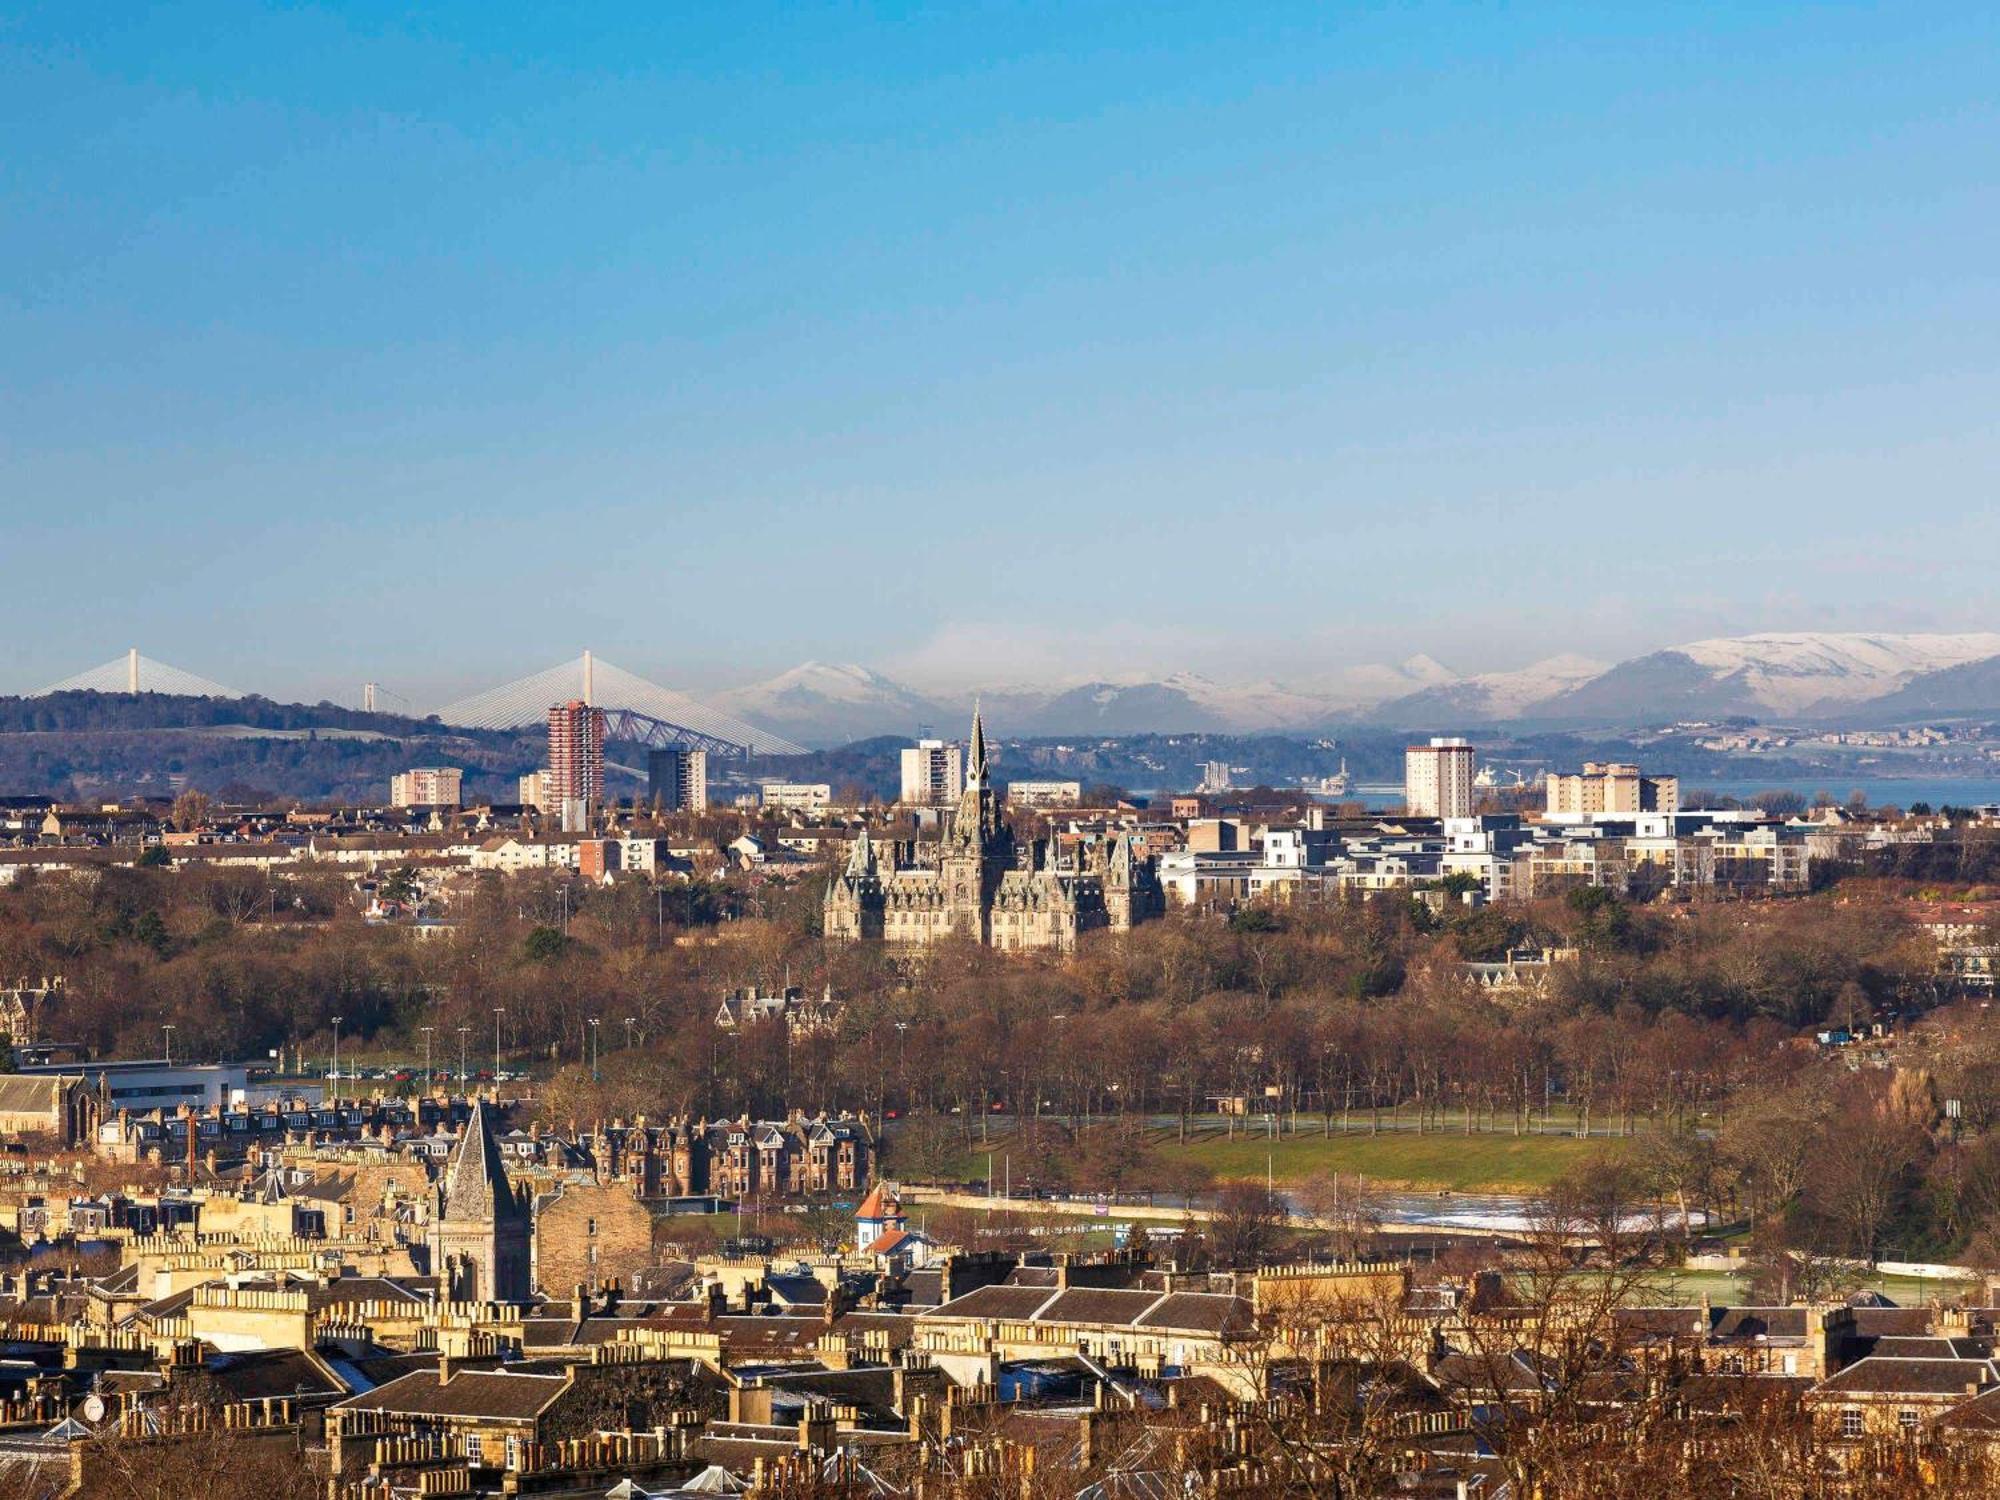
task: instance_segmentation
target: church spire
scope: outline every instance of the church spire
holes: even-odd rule
[[[455,1220],[486,1221],[520,1216],[520,1206],[511,1189],[483,1100],[475,1100],[461,1139],[453,1149],[439,1183],[439,1216]]]
[[[987,772],[987,753],[980,702],[976,697],[972,723],[968,757],[968,774],[971,781],[980,786],[985,784]]]

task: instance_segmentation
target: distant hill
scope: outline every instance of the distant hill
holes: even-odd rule
[[[1805,632],[1764,634],[1704,640],[1632,658],[1575,687],[1523,708],[1520,715],[1539,719],[1620,722],[1741,715],[1807,718],[1847,712],[1896,692],[1921,676],[2000,654],[2000,634],[1935,635]]]
[[[330,704],[284,704],[265,699],[74,691],[29,698],[0,698],[0,793],[57,798],[138,795],[168,796],[184,786],[211,792],[234,788],[304,799],[378,802],[386,798],[390,775],[414,765],[446,764],[465,770],[468,793],[511,802],[516,778],[539,761],[540,736],[461,730],[426,720],[358,711]]]
[[[1222,732],[1232,727],[1220,712],[1196,702],[1184,687],[1156,681],[1130,684],[1090,683],[1053,696],[1021,724],[996,726],[1007,732],[1028,735],[1065,733],[1115,735],[1147,733],[1169,728],[1178,732]]]
[[[1515,718],[1532,706],[1594,680],[1610,670],[1605,662],[1566,653],[1513,672],[1481,674],[1433,686],[1382,704],[1363,716],[1371,722],[1417,726],[1453,724],[1489,723]]]
[[[717,706],[809,745],[835,745],[871,736],[895,733],[913,739],[919,726],[956,727],[958,713],[873,670],[854,664],[831,664],[809,661],[767,680],[711,695]]]
[[[1887,722],[1928,715],[2000,714],[2000,654],[1983,659],[1923,674],[1892,693],[1870,700],[1863,707],[1866,717]]]
[[[391,735],[434,734],[441,730],[435,721],[356,710],[324,702],[312,705],[278,702],[254,695],[242,697],[200,697],[147,692],[133,693],[72,690],[37,696],[0,696],[0,733],[43,732],[85,732],[236,725],[282,730],[331,728],[376,731]]]

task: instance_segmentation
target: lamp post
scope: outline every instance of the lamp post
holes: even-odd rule
[[[494,1043],[494,1076],[497,1084],[500,1067],[502,1040],[502,1023],[505,1012],[504,1007],[496,1007],[493,1012],[495,1020]]]
[[[425,1055],[423,1086],[422,1094],[427,1097],[432,1080],[432,1047],[435,1028],[431,1026],[420,1027],[424,1039]]]
[[[627,1051],[633,1047],[633,1028],[636,1023],[636,1018],[628,1016],[622,1019],[627,1037]]]
[[[339,1030],[343,1017],[339,1015],[331,1017],[333,1030],[333,1053],[332,1072],[333,1094],[335,1099],[339,1097],[340,1077],[339,1050]]]
[[[469,1086],[469,1076],[467,1060],[467,1041],[471,1027],[467,1026],[462,1026],[457,1029],[460,1037],[461,1067],[460,1069],[462,1094],[468,1092]]]
[[[600,1018],[593,1016],[588,1021],[590,1030],[592,1079],[594,1084],[600,1082],[599,1057]]]
[[[172,1034],[177,1027],[171,1023],[161,1025],[165,1040],[165,1065],[171,1069],[172,1063],[172,1053],[171,1048]]]

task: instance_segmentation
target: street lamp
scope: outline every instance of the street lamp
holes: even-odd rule
[[[423,1086],[422,1095],[428,1095],[429,1086],[432,1081],[432,1045],[435,1028],[431,1026],[424,1026],[419,1029],[424,1036],[425,1056]]]
[[[494,1045],[494,1075],[496,1083],[501,1070],[500,1066],[502,1039],[502,1022],[505,1012],[504,1007],[496,1007],[493,1012],[495,1020]]]
[[[339,1051],[339,1030],[343,1017],[339,1015],[331,1017],[333,1030],[333,1049],[332,1080],[334,1097],[338,1099],[340,1076]]]
[[[627,1050],[631,1049],[633,1045],[633,1028],[637,1019],[629,1016],[622,1019],[627,1035]]]
[[[177,1029],[175,1024],[167,1023],[162,1025],[162,1029],[165,1036],[165,1062],[169,1069],[172,1065],[171,1043],[173,1030]]]
[[[600,1082],[599,1061],[599,1038],[600,1018],[594,1016],[589,1018],[591,1046],[591,1062],[593,1083]]]
[[[457,1029],[460,1037],[461,1063],[461,1093],[468,1092],[469,1076],[467,1061],[467,1040],[471,1027],[462,1025]]]

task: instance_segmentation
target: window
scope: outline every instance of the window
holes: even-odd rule
[[[1841,1435],[1846,1438],[1859,1438],[1863,1432],[1863,1419],[1861,1411],[1857,1408],[1850,1407],[1842,1410],[1840,1421]]]
[[[1912,1409],[1901,1409],[1898,1414],[1898,1425],[1905,1432],[1912,1432],[1917,1428],[1919,1421],[1919,1413]]]

